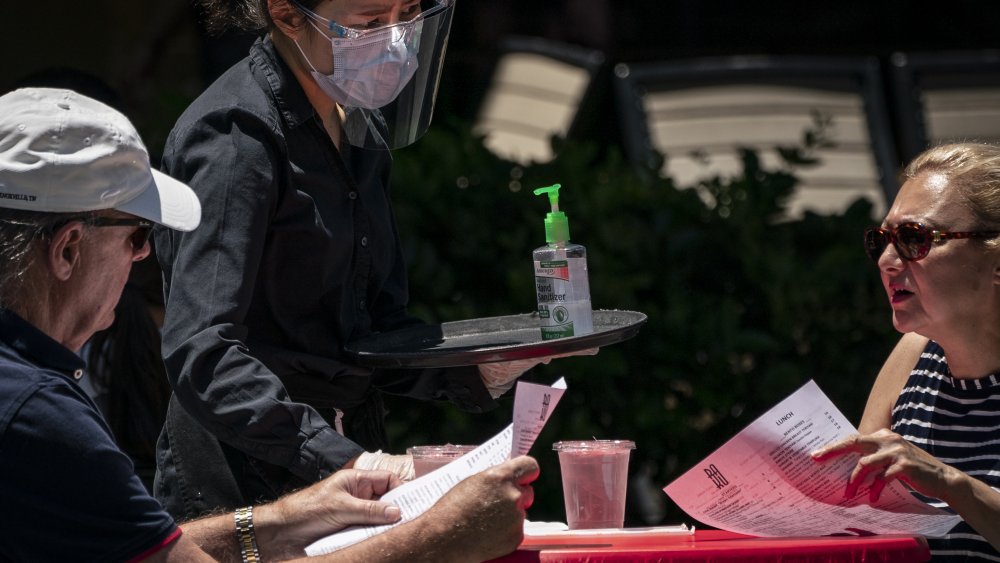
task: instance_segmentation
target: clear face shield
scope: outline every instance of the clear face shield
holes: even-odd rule
[[[423,0],[407,9],[399,22],[371,29],[360,29],[344,26],[320,16],[293,0],[293,4],[309,19],[309,23],[330,40],[334,65],[333,74],[323,74],[312,68],[313,77],[326,94],[341,105],[345,113],[343,132],[348,143],[361,148],[389,150],[408,146],[421,137],[430,125],[453,15],[454,0]]]

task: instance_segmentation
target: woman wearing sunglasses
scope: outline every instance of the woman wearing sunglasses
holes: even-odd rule
[[[283,495],[345,467],[390,469],[404,478],[413,476],[410,458],[382,453],[387,447],[382,392],[428,400],[447,400],[473,413],[487,410],[531,363],[500,364],[484,374],[476,366],[418,370],[373,370],[354,365],[341,348],[353,339],[418,323],[407,311],[407,276],[389,196],[390,149],[404,147],[419,138],[429,125],[455,0],[202,0],[208,27],[217,31],[235,27],[263,31],[246,58],[227,71],[182,114],[168,138],[163,155],[163,170],[193,187],[204,206],[202,229],[180,236],[160,229],[153,235],[165,280],[164,360],[174,393],[157,447],[156,495],[176,517],[191,517],[221,508],[232,509]]]
[[[955,144],[932,148],[916,158],[905,170],[905,180],[881,227],[868,230],[864,238],[865,250],[878,267],[892,310],[894,327],[904,334],[877,377],[859,427],[860,435],[824,447],[813,454],[818,461],[852,452],[862,454],[849,481],[845,495],[851,496],[869,486],[868,497],[875,501],[888,481],[898,478],[939,506],[952,508],[965,520],[944,538],[929,538],[935,560],[976,558],[1000,560],[1000,370],[1000,147],[980,144]]]

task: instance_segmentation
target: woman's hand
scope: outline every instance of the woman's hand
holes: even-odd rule
[[[509,390],[520,376],[538,364],[547,364],[554,359],[579,355],[596,355],[600,348],[593,348],[576,352],[529,359],[479,364],[480,377],[494,399]]]
[[[415,474],[412,457],[408,454],[396,455],[384,453],[380,450],[373,452],[363,452],[359,457],[355,459],[352,465],[353,468],[367,470],[379,470],[390,471],[404,481],[408,481],[415,478]]]
[[[947,501],[948,494],[955,483],[963,474],[955,468],[945,464],[890,430],[882,429],[867,435],[854,435],[823,447],[811,453],[814,460],[823,461],[849,453],[862,454],[848,480],[845,497],[853,497],[862,485],[869,484],[869,502],[877,501],[886,485],[894,479],[900,479],[922,494]]]

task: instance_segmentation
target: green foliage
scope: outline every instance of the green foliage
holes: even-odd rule
[[[545,242],[542,221],[549,204],[530,190],[561,182],[560,207],[570,216],[571,240],[587,246],[593,306],[597,309],[629,309],[646,313],[649,320],[633,340],[602,349],[598,356],[561,359],[536,369],[527,379],[548,383],[565,374],[570,387],[532,452],[543,466],[530,519],[563,520],[558,463],[550,444],[558,440],[593,437],[633,439],[637,444],[631,467],[649,472],[655,485],[663,487],[811,377],[853,421],[859,418],[873,378],[895,340],[878,275],[861,250],[861,231],[872,222],[870,202],[858,200],[844,214],[782,221],[785,201],[795,188],[794,168],[816,162],[811,150],[826,143],[821,127],[804,135],[802,147],[782,148],[788,169],[764,170],[753,151],[742,152],[743,172],[735,177],[718,177],[682,189],[651,171],[637,173],[616,149],[604,151],[589,143],[561,143],[555,161],[523,167],[498,159],[458,123],[433,128],[421,142],[396,154],[393,184],[395,205],[410,271],[412,312],[432,322],[528,312],[536,307],[530,252]],[[414,444],[480,442],[509,423],[512,400],[489,414],[467,415],[448,405],[431,405],[390,398],[389,432],[397,451]],[[668,502],[667,522],[690,521]]]

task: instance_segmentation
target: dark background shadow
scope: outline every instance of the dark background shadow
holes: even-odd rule
[[[610,64],[715,55],[786,54],[869,55],[885,60],[895,51],[940,51],[996,48],[996,28],[1000,20],[1000,3],[987,0],[959,0],[945,4],[907,0],[815,2],[779,1],[756,3],[727,0],[629,0],[509,0],[501,2],[458,0],[435,121],[448,115],[471,120],[481,102],[500,39],[510,34],[546,37],[602,50]],[[5,53],[0,88],[7,90],[24,76],[53,66],[70,67],[96,75],[116,90],[155,154],[181,110],[226,68],[244,56],[252,37],[240,34],[209,38],[200,26],[197,11],[188,0],[133,2],[126,0],[93,0],[83,3],[6,2],[0,9],[0,20],[6,25],[0,44]],[[596,134],[616,143],[617,132],[611,102],[607,99],[608,112],[601,109]]]

